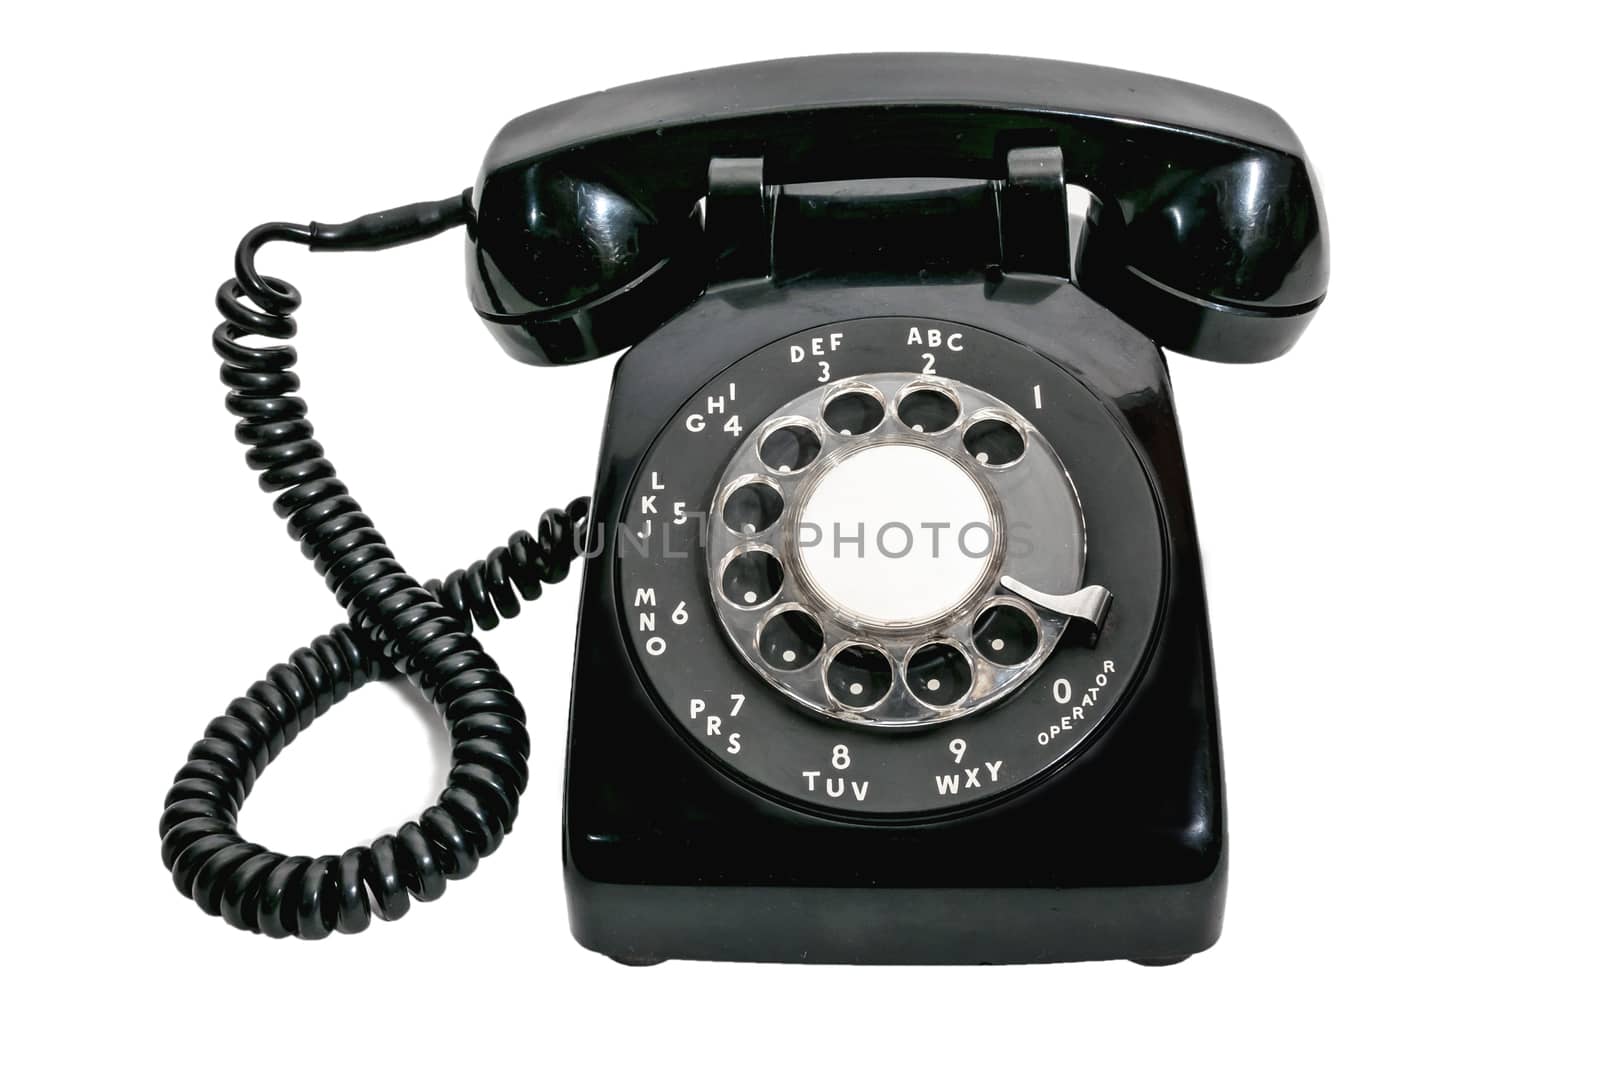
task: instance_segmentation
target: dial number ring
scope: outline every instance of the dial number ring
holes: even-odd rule
[[[982,806],[1047,779],[1046,775],[1097,738],[1140,675],[1159,618],[1167,565],[1155,490],[1135,440],[1103,397],[1088,387],[1061,356],[1081,356],[1067,339],[1054,357],[968,323],[874,315],[819,325],[761,342],[684,394],[647,449],[605,478],[621,480],[608,530],[616,615],[636,674],[663,719],[711,769],[772,800],[832,816],[914,822]],[[806,618],[790,618],[783,634],[790,645],[769,644],[775,670],[823,673],[842,654],[833,682],[837,697],[859,703],[862,719],[820,714],[773,686],[730,641],[717,616],[722,593],[706,541],[726,530],[723,474],[733,453],[753,440],[780,408],[821,384],[847,399],[857,380],[892,371],[959,390],[961,383],[977,386],[1026,418],[1067,462],[1097,543],[1081,591],[1114,590],[1115,607],[1091,643],[1070,629],[1024,684],[981,713],[903,729],[874,723],[887,657],[837,646]],[[982,631],[917,629],[924,640],[951,639],[979,649],[970,663],[978,675],[988,670],[981,644],[1003,640],[1002,660],[1028,652],[1033,618],[1070,617],[1080,597],[1058,598],[1064,610],[1050,608],[1071,578],[1040,570],[1002,577],[1004,620],[986,620]],[[788,527],[776,519],[803,505],[795,494],[808,472],[774,473],[763,467],[759,484],[783,493],[782,506],[733,510],[737,528],[774,517],[771,526],[749,534],[774,550],[786,546]],[[853,439],[874,427],[926,443],[894,414],[892,390],[882,396],[882,415],[861,404],[840,410],[840,422]],[[967,400],[956,423],[939,434],[944,448],[966,454],[940,463],[980,464],[960,441],[984,407]],[[1034,499],[1012,465],[982,470],[1002,501]],[[774,618],[795,604],[800,579],[790,575],[775,599],[749,611],[750,617]],[[938,377],[926,374],[933,329],[954,342],[937,355]],[[1004,535],[1013,550],[1023,533],[1008,513]],[[812,415],[809,419],[824,439],[840,430]],[[959,665],[932,697],[940,699],[961,677]],[[887,683],[902,688],[904,666],[894,662]]]

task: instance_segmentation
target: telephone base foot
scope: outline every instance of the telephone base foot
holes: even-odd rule
[[[632,967],[645,967],[658,965],[668,960],[667,959],[645,956],[620,955],[607,956],[620,965]]]
[[[1192,956],[1186,954],[1177,956],[1156,958],[1129,959],[1129,961],[1137,965],[1148,967],[1162,967],[1176,965],[1185,961]]]

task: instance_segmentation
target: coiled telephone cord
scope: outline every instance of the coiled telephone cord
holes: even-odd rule
[[[408,576],[327,460],[297,390],[294,312],[302,298],[288,282],[258,273],[253,260],[264,244],[281,241],[332,250],[385,248],[438,234],[468,222],[470,189],[455,197],[397,208],[336,225],[269,223],[249,231],[236,250],[235,275],[218,290],[217,306],[224,319],[212,335],[239,441],[260,485],[349,618],[273,667],[210,723],[173,780],[160,822],[162,859],[180,892],[236,927],[274,937],[317,938],[365,930],[373,915],[387,921],[443,894],[448,881],[468,876],[511,829],[527,779],[529,744],[524,712],[505,677],[471,633],[519,614],[519,601],[536,599],[544,583],[559,582],[579,553],[588,499],[543,513],[536,537],[523,530],[467,568],[424,584]],[[451,730],[451,769],[437,803],[393,833],[334,856],[286,856],[245,840],[237,831],[238,810],[264,768],[315,719],[366,682],[402,673],[434,705]]]

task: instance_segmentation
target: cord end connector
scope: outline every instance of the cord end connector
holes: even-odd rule
[[[421,202],[368,214],[340,223],[327,224],[314,222],[309,225],[309,249],[317,251],[380,250],[428,238],[468,222],[471,215],[471,188],[458,195],[441,201]]]

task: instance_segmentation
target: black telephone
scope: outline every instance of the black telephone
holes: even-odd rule
[[[1252,102],[1179,82],[1070,63],[982,56],[894,54],[796,58],[679,75],[582,97],[517,118],[493,141],[475,189],[330,226],[267,223],[242,241],[214,340],[251,467],[350,618],[267,673],[210,725],[174,781],[161,822],[163,858],[181,892],[238,927],[277,937],[355,932],[441,894],[501,843],[527,780],[528,731],[512,689],[474,638],[585,559],[563,822],[571,926],[581,944],[630,964],[680,958],[866,963],[1025,962],[1120,958],[1161,965],[1210,947],[1221,931],[1226,857],[1218,727],[1199,557],[1162,346],[1217,361],[1276,358],[1302,333],[1327,289],[1327,243],[1315,180],[1296,136],[1276,114]],[[617,368],[595,490],[464,570],[424,584],[405,574],[322,454],[292,374],[295,288],[255,270],[255,252],[272,240],[325,249],[379,249],[465,225],[472,301],[497,339],[519,361],[563,365],[629,349]],[[236,812],[264,765],[329,706],[371,679],[402,673],[437,705],[453,736],[452,768],[437,804],[395,832],[336,857],[285,856],[242,840]],[[1092,204],[1070,257],[1067,186],[1086,187]]]

